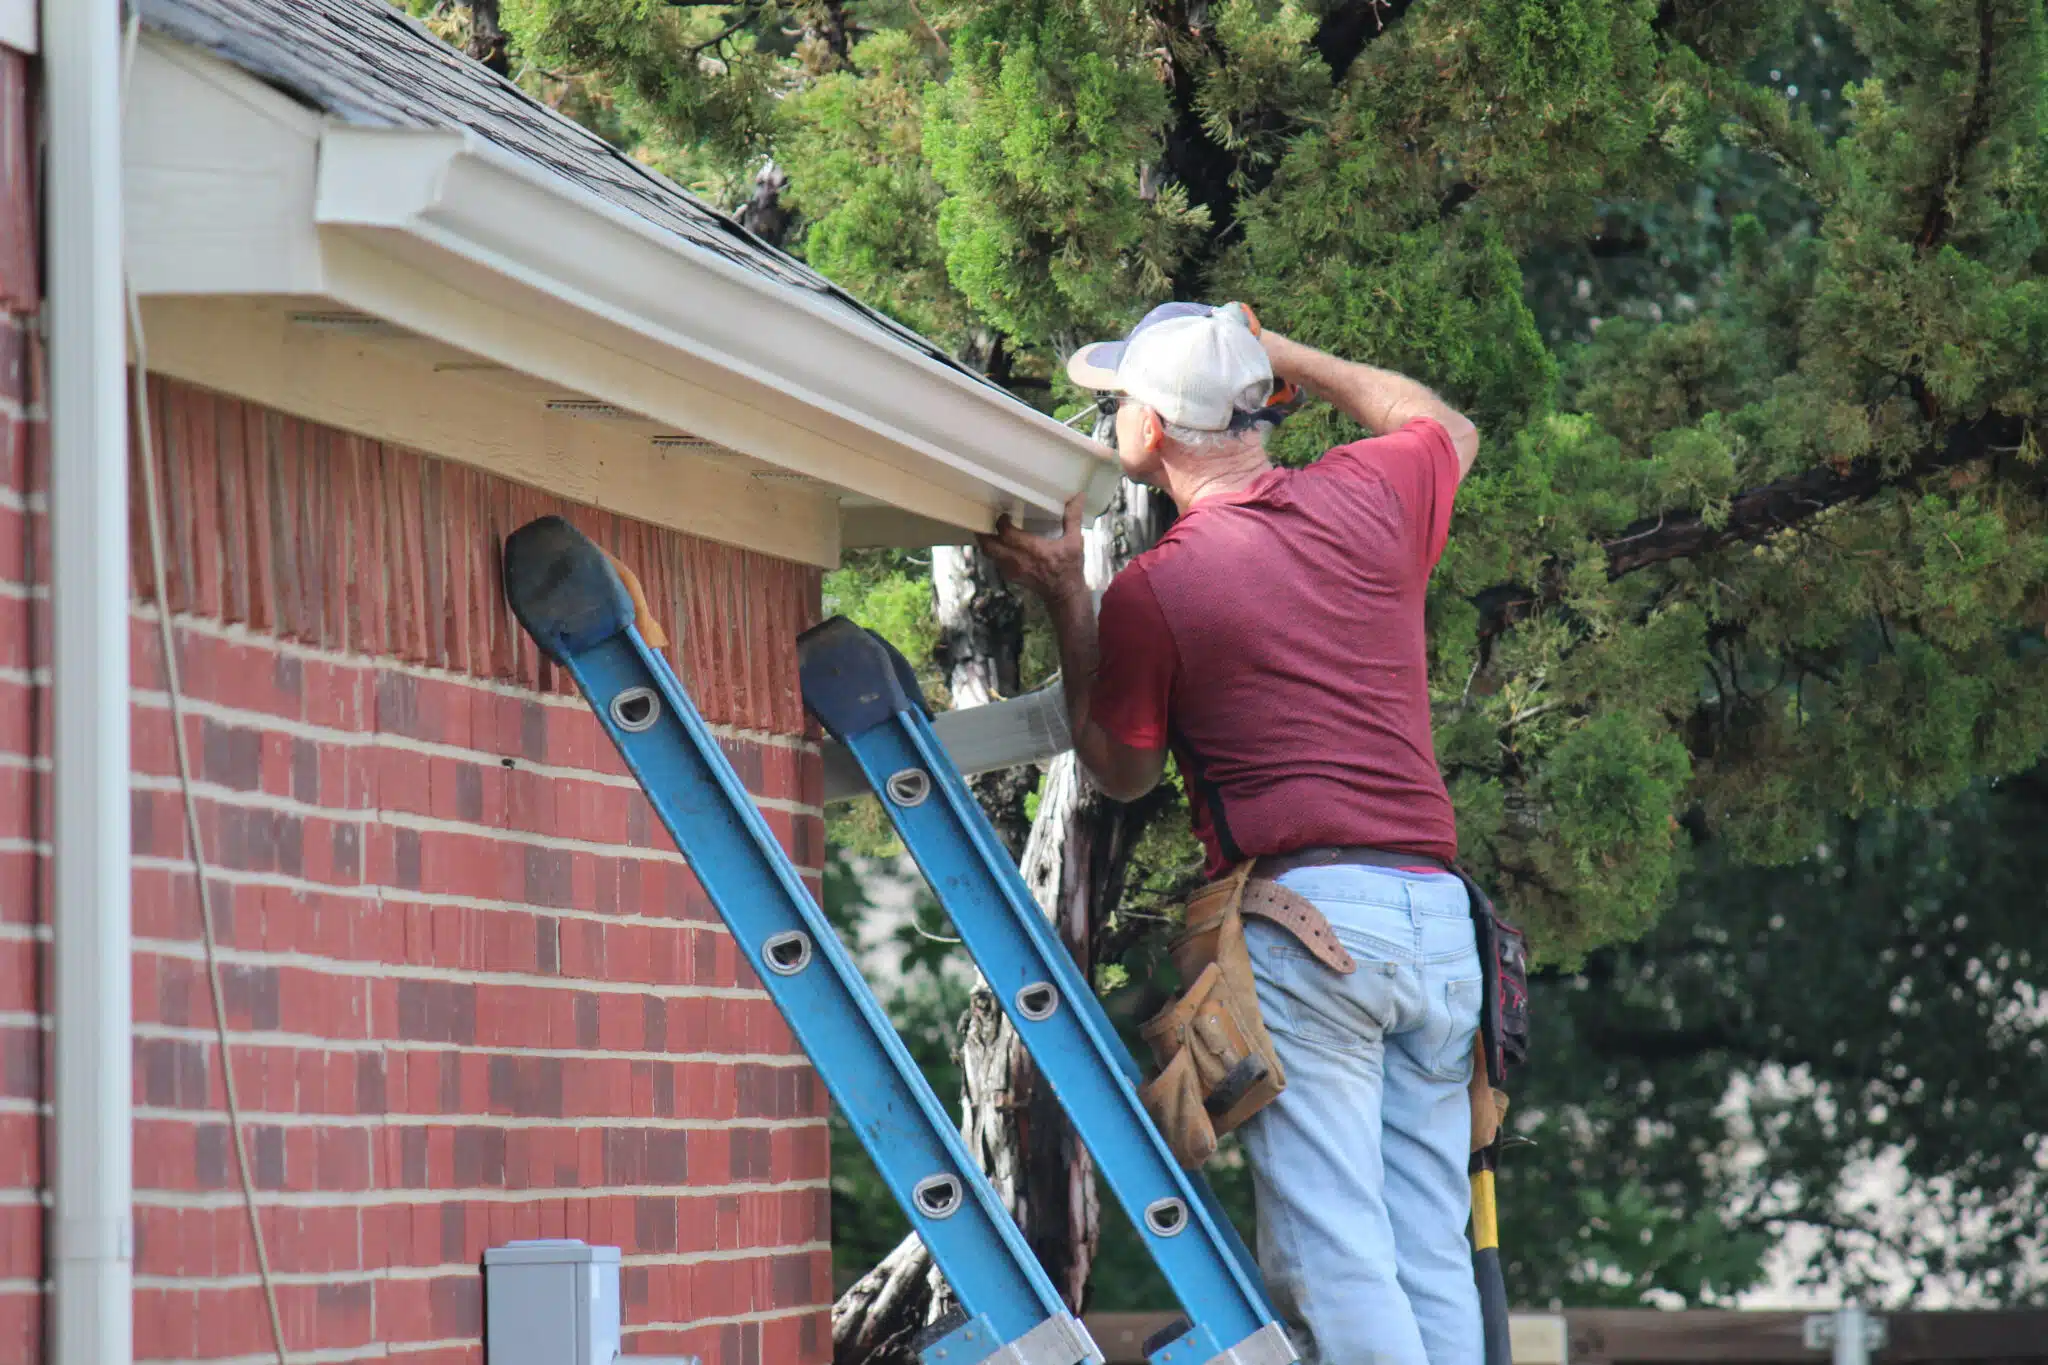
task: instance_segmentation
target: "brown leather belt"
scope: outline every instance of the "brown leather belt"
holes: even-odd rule
[[[1357,964],[1336,936],[1325,915],[1310,900],[1279,884],[1276,878],[1302,867],[1356,865],[1384,867],[1428,867],[1448,871],[1446,864],[1432,856],[1365,846],[1317,846],[1274,856],[1258,856],[1242,893],[1240,914],[1267,919],[1290,932],[1316,959],[1340,974],[1352,974]]]
[[[1448,872],[1450,867],[1442,860],[1427,854],[1368,846],[1315,846],[1277,855],[1258,857],[1253,875],[1271,880],[1302,867],[1348,865],[1399,868],[1420,866]]]

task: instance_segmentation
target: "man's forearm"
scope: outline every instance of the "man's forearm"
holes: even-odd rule
[[[1084,588],[1045,598],[1057,637],[1074,752],[1081,767],[1104,794],[1117,801],[1136,800],[1158,784],[1164,764],[1164,751],[1140,751],[1116,742],[1092,719],[1091,704],[1100,660],[1098,626],[1091,595]]]
[[[1461,467],[1469,467],[1477,446],[1477,432],[1470,422],[1423,384],[1396,373],[1360,363],[1348,361],[1268,332],[1263,336],[1277,376],[1297,382],[1312,395],[1328,402],[1375,435],[1386,435],[1423,416],[1444,426],[1459,454]]]
[[[1099,664],[1099,637],[1091,594],[1084,587],[1076,591],[1064,592],[1046,599],[1046,606],[1053,624],[1061,665],[1061,680],[1067,706],[1070,731],[1078,743],[1088,722],[1093,688]]]

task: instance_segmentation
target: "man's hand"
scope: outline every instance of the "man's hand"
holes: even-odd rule
[[[1033,535],[1012,524],[1006,515],[999,519],[995,533],[977,536],[978,547],[991,559],[1006,580],[1029,591],[1049,603],[1087,594],[1081,527],[1084,505],[1083,495],[1076,495],[1065,504],[1062,535],[1054,539]]]

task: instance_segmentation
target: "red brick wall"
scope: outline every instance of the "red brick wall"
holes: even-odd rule
[[[168,520],[167,570],[239,1092],[290,1348],[341,1360],[358,1350],[420,1362],[480,1360],[482,1250],[515,1237],[572,1236],[622,1246],[629,1350],[702,1354],[708,1365],[825,1361],[830,1283],[825,1093],[592,717],[515,626],[497,585],[496,546],[519,523],[559,510],[635,567],[668,626],[686,683],[815,892],[822,853],[821,766],[796,694],[794,636],[817,613],[817,571],[581,508],[464,468],[174,384],[153,384],[150,404]],[[136,1338],[138,1360],[262,1357],[269,1339],[227,1128],[154,612],[144,523],[136,519],[133,548]],[[41,1247],[38,1142],[48,1018],[36,953],[48,913],[46,833],[37,810],[47,753],[40,476],[24,291],[0,234],[0,716],[0,1365],[39,1358]],[[21,63],[0,60],[0,119],[20,116]]]
[[[47,871],[36,851],[38,716],[31,672],[40,656],[33,646],[48,605],[29,540],[31,519],[42,520],[46,430],[41,420],[40,347],[32,327],[39,304],[35,246],[38,211],[33,196],[32,61],[16,52],[0,47],[0,1363],[39,1361],[40,1289],[43,1280],[41,1174],[44,977],[38,969]]]

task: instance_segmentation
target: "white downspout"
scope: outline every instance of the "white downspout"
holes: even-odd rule
[[[44,245],[47,264],[51,443],[51,581],[55,879],[53,1337],[54,1365],[128,1365],[132,1360],[132,1192],[128,486],[120,142],[120,0],[42,0],[42,48],[48,129]]]

